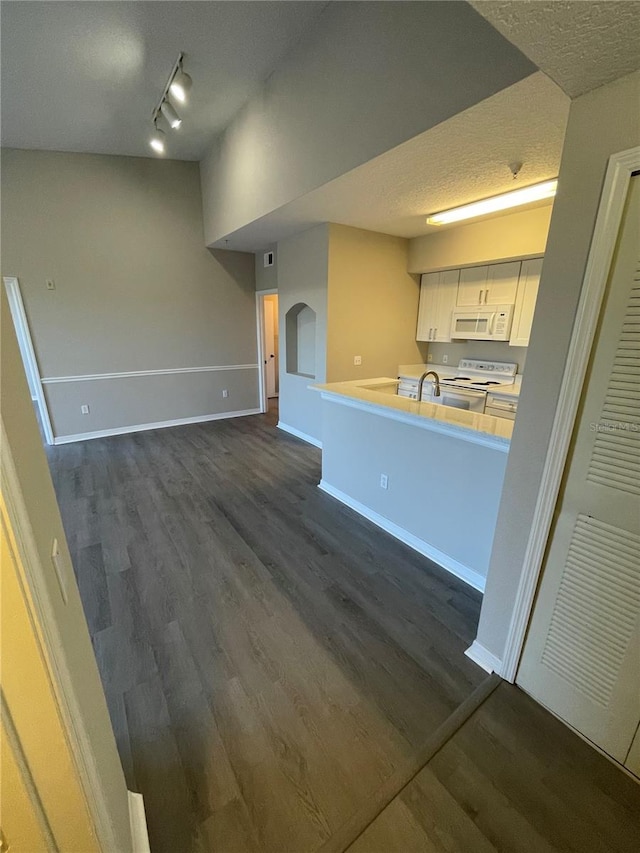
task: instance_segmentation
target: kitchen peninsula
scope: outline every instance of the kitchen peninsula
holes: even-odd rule
[[[477,589],[484,590],[513,424],[505,419],[397,396],[397,380],[384,377],[312,386],[322,397],[323,436],[322,473],[320,488]]]

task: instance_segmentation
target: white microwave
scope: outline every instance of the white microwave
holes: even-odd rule
[[[479,308],[464,308],[454,309],[452,314],[451,339],[509,341],[514,311],[514,304],[504,305],[486,306]]]

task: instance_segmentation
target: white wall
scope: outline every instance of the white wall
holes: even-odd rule
[[[202,238],[202,214],[198,167],[195,163],[97,155],[3,149],[2,154],[2,274],[18,277],[42,377],[60,377],[257,363],[254,255],[205,249]],[[46,392],[56,436],[60,436],[257,407],[257,368],[239,371],[163,375],[46,385]],[[55,280],[56,290],[46,290],[47,278]],[[80,404],[90,405],[89,416],[80,413]],[[229,398],[222,398],[222,388],[229,388]]]
[[[480,619],[478,641],[493,654],[502,659],[539,487],[575,317],[609,155],[640,145],[640,73],[636,73],[580,97],[572,102],[559,175],[559,189],[552,216],[534,324],[527,359],[527,377],[524,383],[508,463],[485,596]]]
[[[330,2],[310,32],[269,79],[259,94],[238,114],[201,163],[206,245],[213,245],[236,230],[477,103],[534,72],[537,68],[466,3]]]

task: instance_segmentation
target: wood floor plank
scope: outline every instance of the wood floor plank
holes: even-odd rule
[[[482,596],[318,490],[320,451],[276,429],[273,414],[134,434],[48,449],[50,464],[127,781],[144,794],[153,852],[210,853],[309,853],[340,839],[342,828],[383,790],[389,803],[432,734],[487,676],[462,654],[474,636]],[[480,824],[488,804],[480,801],[476,822],[465,799],[463,827],[456,836],[452,810],[439,828],[429,804],[457,801],[456,796],[492,772],[469,743],[470,770],[452,775],[444,758],[429,769],[431,783],[406,794],[394,813],[405,816],[411,828],[396,833],[410,851],[420,836],[424,851],[481,837],[491,843],[498,824]],[[484,724],[483,748],[494,755],[493,737],[528,756],[536,747],[510,731],[520,709],[513,702]],[[525,759],[541,785],[567,808],[578,808],[570,793],[561,798],[558,787],[570,780],[575,755],[570,753],[559,775],[544,774],[533,756]],[[592,824],[602,838],[609,820],[625,821],[627,791],[620,791]],[[545,812],[523,796],[512,808],[531,812],[514,821],[533,826]],[[595,774],[597,781],[583,791],[594,810],[611,780]],[[494,757],[496,794],[506,798],[510,777]],[[379,836],[387,853],[392,824]],[[551,846],[560,835],[539,834]]]
[[[425,850],[435,849],[455,853],[489,853],[492,849],[514,853],[563,851],[577,853],[630,853],[637,850],[640,837],[640,786],[520,690],[503,682],[375,820],[349,849],[349,853],[366,853],[387,847],[388,853],[402,853],[390,836],[391,825],[401,838],[407,824],[413,839],[420,826]]]

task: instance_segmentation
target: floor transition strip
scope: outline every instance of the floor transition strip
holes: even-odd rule
[[[492,674],[486,678],[448,718],[438,727],[409,761],[390,776],[374,793],[367,803],[346,822],[318,849],[317,853],[345,853],[349,848],[375,820],[378,816],[409,784],[442,747],[446,744],[498,687],[502,680],[498,675]]]

